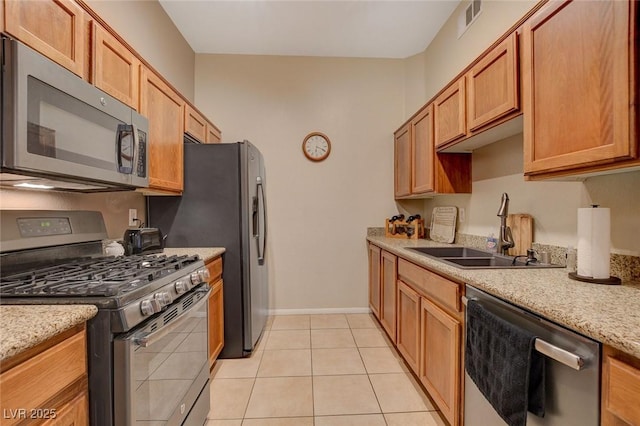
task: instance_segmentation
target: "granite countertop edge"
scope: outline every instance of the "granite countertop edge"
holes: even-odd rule
[[[29,349],[34,347],[59,334],[93,318],[99,312],[95,305],[0,305],[0,363]]]
[[[467,270],[450,266],[408,249],[412,247],[424,247],[455,246],[456,244],[439,243],[428,240],[406,240],[374,235],[368,235],[367,240],[384,249],[412,262],[459,282],[466,283],[528,310],[575,331],[634,356],[640,358],[640,286],[636,283],[625,283],[613,286],[586,283],[569,279],[565,268],[528,270],[504,269]]]
[[[215,258],[222,255],[226,250],[225,248],[221,247],[193,247],[183,248],[173,247],[171,248],[164,248],[163,254],[170,255],[198,255],[206,262]]]

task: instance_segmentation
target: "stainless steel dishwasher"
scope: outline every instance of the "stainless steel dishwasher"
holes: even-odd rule
[[[493,296],[471,286],[467,285],[465,303],[469,300],[475,300],[492,313],[509,322],[536,334],[535,349],[545,355],[546,380],[545,389],[545,415],[542,419],[528,412],[526,425],[565,426],[596,426],[600,424],[600,361],[601,345],[597,342]],[[465,382],[464,422],[465,426],[499,426],[506,425],[482,394],[465,371]]]

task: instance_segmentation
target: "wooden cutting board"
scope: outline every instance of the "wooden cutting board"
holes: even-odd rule
[[[508,250],[508,254],[513,256],[518,255],[526,255],[526,250],[532,247],[533,235],[533,217],[528,214],[509,214],[507,217],[507,224],[511,229],[512,235],[515,243],[515,247]]]

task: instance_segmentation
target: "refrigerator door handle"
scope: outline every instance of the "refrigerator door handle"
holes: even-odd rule
[[[265,255],[266,247],[266,214],[265,199],[264,188],[261,177],[257,177],[257,191],[259,195],[258,207],[257,208],[259,214],[261,204],[262,208],[262,233],[258,223],[258,233],[257,237],[258,251],[258,260],[259,264],[264,264]]]

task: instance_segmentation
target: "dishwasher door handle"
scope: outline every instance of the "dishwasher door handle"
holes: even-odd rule
[[[573,369],[578,371],[582,369],[585,363],[583,358],[577,355],[539,338],[536,338],[534,346],[537,351]],[[466,307],[468,301],[471,300],[478,301],[475,298],[469,299],[463,295],[462,302]]]
[[[551,344],[539,338],[536,338],[535,343],[535,349],[539,352],[573,369],[578,371],[582,369],[584,365],[584,361],[583,358],[577,355],[559,347]]]

